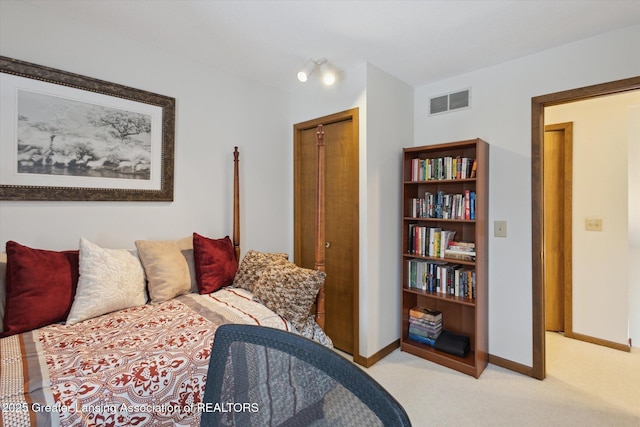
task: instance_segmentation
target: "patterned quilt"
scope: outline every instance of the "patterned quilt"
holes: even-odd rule
[[[250,293],[241,289],[226,288],[209,295],[188,294],[158,305],[147,305],[123,310],[72,325],[52,325],[22,334],[0,339],[0,402],[2,406],[0,425],[10,427],[36,425],[66,426],[123,425],[148,426],[199,425],[210,352],[217,327],[226,323],[248,323],[288,330],[293,328],[287,321],[253,300]]]

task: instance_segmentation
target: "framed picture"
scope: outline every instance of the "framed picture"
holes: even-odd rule
[[[173,201],[175,102],[173,98],[5,57],[0,56],[0,200],[131,201]]]

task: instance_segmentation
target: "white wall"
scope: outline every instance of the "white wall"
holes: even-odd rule
[[[234,144],[240,147],[242,232],[241,239],[243,251],[253,248],[265,250],[289,251],[291,247],[292,202],[289,191],[278,191],[289,187],[292,178],[287,172],[291,161],[282,154],[289,148],[288,117],[288,94],[236,78],[156,49],[53,13],[23,2],[3,2],[0,17],[0,54],[6,56],[173,97],[176,101],[175,164],[175,185],[174,202],[34,202],[0,201],[0,244],[3,250],[6,240],[15,240],[28,246],[51,249],[77,248],[80,235],[103,246],[133,248],[135,239],[173,239],[189,235],[195,231],[211,237],[221,237],[232,232],[232,155]]]
[[[631,77],[640,74],[640,57],[632,40],[640,40],[640,25],[583,40],[519,59],[417,88],[414,102],[415,146],[479,137],[490,143],[489,250],[489,349],[491,354],[528,366],[532,366],[531,189],[531,98],[560,91]],[[469,87],[472,91],[472,108],[428,118],[428,97]],[[508,238],[493,238],[493,220],[507,220]]]
[[[545,108],[545,124],[573,122],[573,176],[572,205],[573,227],[573,292],[573,331],[578,333],[626,345],[629,337],[629,318],[640,318],[640,312],[629,311],[631,303],[629,296],[639,284],[630,282],[630,239],[629,228],[632,218],[629,214],[628,203],[630,177],[627,165],[631,159],[629,147],[639,145],[640,140],[630,140],[630,110],[633,105],[640,109],[640,90],[622,94],[597,98]],[[600,218],[603,222],[603,232],[585,231],[586,218]]]
[[[367,91],[366,190],[367,200],[360,206],[366,206],[366,230],[360,241],[360,247],[366,251],[360,279],[361,305],[360,322],[361,333],[360,344],[362,355],[368,358],[400,337],[401,277],[400,263],[401,243],[401,158],[402,148],[413,145],[413,89],[405,83],[369,64],[367,71]],[[363,330],[368,331],[365,337]]]

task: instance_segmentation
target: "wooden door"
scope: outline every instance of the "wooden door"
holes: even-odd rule
[[[566,331],[565,319],[570,318],[571,310],[571,210],[571,175],[572,167],[571,122],[555,125],[545,126],[544,144],[544,165],[543,169],[544,179],[544,279],[545,311],[545,331]]]
[[[357,338],[358,264],[358,200],[359,191],[358,178],[358,150],[357,109],[295,125],[294,134],[294,260],[297,265],[308,268],[314,268],[317,161],[316,126],[323,123],[325,148],[325,272],[325,306],[326,312],[325,331],[333,341],[335,347],[350,354],[355,354]]]

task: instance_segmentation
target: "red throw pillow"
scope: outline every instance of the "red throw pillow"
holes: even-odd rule
[[[225,286],[232,285],[238,266],[232,242],[228,236],[221,239],[210,239],[193,232],[193,240],[195,267],[198,290],[200,294],[207,294],[216,291]]]
[[[59,252],[46,250],[34,249],[21,245],[13,241],[8,241],[6,245],[7,261],[6,284],[6,305],[4,319],[4,330],[0,337],[4,337],[28,331],[57,322],[65,320],[72,305],[79,276],[79,251],[67,251]]]

